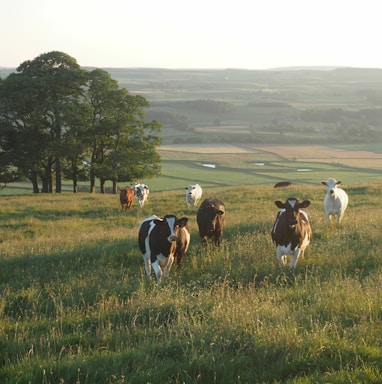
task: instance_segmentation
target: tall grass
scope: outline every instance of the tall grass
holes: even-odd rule
[[[202,248],[196,225],[196,209],[186,209],[184,193],[174,192],[152,192],[148,205],[141,212],[135,203],[130,211],[122,212],[115,195],[64,194],[1,197],[0,246],[0,378],[1,383],[316,383],[382,382],[382,260],[380,256],[382,214],[382,183],[356,185],[348,189],[350,205],[341,226],[326,224],[322,201],[325,190],[320,187],[295,186],[285,189],[262,187],[221,188],[205,190],[205,194],[221,198],[226,204],[227,214],[223,246]],[[142,257],[137,246],[137,229],[141,219],[152,214],[162,215],[172,213],[190,217],[192,242],[181,269],[173,268],[161,286],[145,276]],[[280,270],[269,234],[276,212],[274,201],[290,196],[313,201],[308,210],[314,233],[313,243],[293,272]]]

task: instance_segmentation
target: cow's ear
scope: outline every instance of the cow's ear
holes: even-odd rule
[[[310,201],[308,200],[304,200],[303,202],[299,203],[299,208],[306,208],[310,205]]]
[[[341,181],[337,181],[336,184],[336,185],[340,185],[341,183]]]
[[[177,220],[177,224],[181,227],[182,227],[186,226],[188,222],[188,218],[187,217],[183,217]]]
[[[323,180],[321,183],[326,186],[327,185],[326,181]]]
[[[285,204],[280,201],[275,201],[275,205],[279,208],[281,209],[285,208]]]

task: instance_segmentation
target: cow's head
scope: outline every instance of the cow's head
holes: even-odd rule
[[[145,194],[147,195],[149,191],[148,186],[144,184],[136,184],[134,188],[135,191],[135,195],[139,198],[143,198]]]
[[[188,222],[188,218],[187,217],[179,218],[179,219],[174,215],[169,214],[171,215],[167,215],[162,219],[164,220],[157,220],[156,224],[159,225],[163,225],[166,236],[167,239],[170,243],[178,240],[178,235],[179,229],[184,227],[186,226]]]
[[[325,181],[323,179],[322,184],[326,186],[327,186],[327,190],[329,194],[333,195],[335,192],[336,187],[341,184],[341,181],[338,181],[334,178],[329,178],[329,179]]]
[[[279,208],[285,213],[287,222],[289,227],[292,229],[298,224],[300,217],[299,209],[308,207],[310,205],[310,201],[308,200],[304,200],[303,202],[299,202],[298,199],[294,198],[295,197],[291,197],[287,199],[285,203],[283,203],[280,201],[275,201],[275,205]]]
[[[225,214],[225,210],[223,205],[215,206],[217,205],[211,205],[211,206],[203,208],[206,213],[206,219],[205,223],[207,226],[207,230],[210,231],[214,231],[221,227],[221,222],[220,217],[221,217]]]
[[[190,185],[185,188],[187,190],[187,194],[191,196],[194,194],[196,187],[196,185]]]

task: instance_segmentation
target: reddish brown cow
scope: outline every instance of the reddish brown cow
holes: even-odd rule
[[[199,208],[197,212],[197,221],[199,229],[199,232],[203,246],[207,246],[208,240],[209,239],[213,238],[214,244],[217,246],[219,246],[222,240],[223,230],[225,219],[225,207],[223,202],[215,198],[206,198],[202,203]]]
[[[288,256],[292,255],[293,258],[290,264],[291,269],[295,267],[300,256],[303,256],[305,250],[312,240],[312,230],[308,218],[307,213],[300,209],[310,206],[310,200],[304,200],[303,202],[299,202],[296,198],[289,197],[284,204],[280,201],[275,202],[276,206],[280,209],[277,214],[276,219],[273,225],[271,233],[272,240],[276,248],[276,254],[279,262],[282,267],[286,266]]]
[[[134,189],[129,187],[124,187],[126,188],[120,188],[120,201],[122,209],[126,211],[128,208],[129,210],[131,206],[134,198]]]

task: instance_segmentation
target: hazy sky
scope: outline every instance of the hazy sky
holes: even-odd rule
[[[24,61],[33,59],[41,54],[55,50],[64,52],[75,58],[81,66],[112,67],[210,68],[233,68],[260,69],[290,66],[341,66],[382,68],[381,27],[380,0],[195,0],[191,1],[173,0],[2,0],[0,7],[0,67],[16,67]]]

